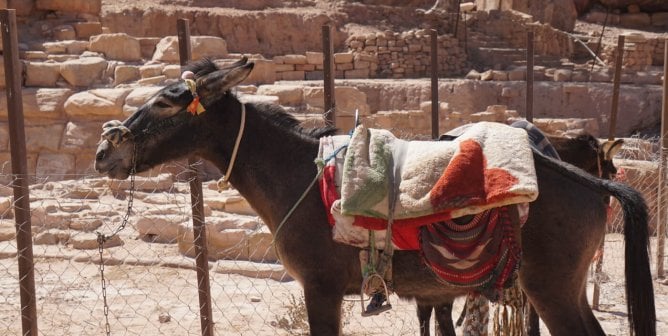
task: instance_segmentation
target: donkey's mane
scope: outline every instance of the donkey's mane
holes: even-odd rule
[[[287,129],[297,134],[311,138],[319,138],[325,136],[336,134],[336,128],[330,126],[308,129],[301,126],[300,122],[281,107],[277,105],[267,104],[253,104],[260,115],[273,124],[279,127]],[[192,71],[196,77],[204,76],[220,69],[210,58],[205,58],[189,63],[183,70]]]
[[[267,104],[254,104],[258,113],[271,123],[281,128],[287,129],[299,135],[305,136],[309,138],[320,138],[324,136],[334,135],[337,130],[335,127],[327,126],[316,128],[305,128],[301,126],[301,122],[287,112],[279,105]]]

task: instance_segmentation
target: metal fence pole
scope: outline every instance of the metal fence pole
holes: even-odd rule
[[[193,229],[195,242],[194,247],[195,248],[198,284],[198,289],[200,309],[201,334],[204,336],[213,336],[213,326],[211,300],[208,257],[203,200],[204,202],[202,184],[199,178],[198,169],[198,163],[200,160],[196,157],[192,156],[188,158],[190,187],[191,195],[191,205],[193,220]],[[177,27],[179,43],[180,62],[181,66],[187,65],[191,58],[191,51],[189,23],[188,19],[177,19]]]
[[[664,42],[664,68],[663,91],[662,119],[661,126],[661,149],[660,170],[658,188],[658,209],[657,232],[657,274],[660,279],[665,277],[664,263],[666,235],[666,215],[665,202],[666,198],[664,185],[665,181],[666,167],[666,154],[668,151],[668,67],[668,38]]]
[[[438,34],[436,29],[431,29],[430,33],[431,37],[431,111],[431,129],[432,139],[438,139],[439,135],[439,103],[438,80]]]
[[[13,185],[17,248],[17,253],[19,273],[22,331],[23,335],[34,336],[38,335],[37,322],[37,314],[35,294],[34,263],[33,257],[28,174],[21,84],[22,78],[21,65],[19,60],[16,15],[15,9],[2,9],[0,13],[0,27],[2,34],[8,113],[12,173],[14,178]]]
[[[336,109],[335,94],[334,71],[333,42],[331,38],[331,25],[322,25],[322,32],[323,54],[324,90],[324,98],[325,120],[328,125],[336,126],[335,116],[336,118],[335,109]]]
[[[527,35],[526,68],[526,86],[525,119],[530,122],[533,122],[533,102],[534,80],[534,34],[533,30],[527,31]]]
[[[608,136],[608,140],[614,140],[615,136],[616,123],[618,108],[619,92],[621,77],[621,72],[623,60],[624,46],[625,37],[619,34],[618,38],[617,55],[615,65],[615,70],[613,80],[613,91],[609,129]],[[598,278],[602,272],[605,240],[603,240],[599,248],[600,250],[600,257],[597,261],[595,267],[595,273],[596,281],[594,281],[593,295],[592,300],[592,309],[599,310],[600,292],[600,286]]]

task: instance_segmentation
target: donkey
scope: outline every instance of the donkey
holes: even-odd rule
[[[585,133],[572,137],[549,135],[545,135],[536,127],[525,121],[520,121],[512,124],[512,126],[526,129],[533,141],[539,143],[546,139],[548,144],[554,148],[544,152],[550,156],[556,156],[565,162],[569,163],[595,176],[608,180],[613,179],[617,172],[616,168],[613,163],[613,157],[622,149],[623,139],[601,142],[591,134]],[[430,336],[430,320],[433,309],[439,332],[441,336],[456,336],[454,324],[452,318],[452,303],[434,307],[427,305],[417,304],[417,313],[421,336]],[[528,324],[529,335],[539,335],[539,320],[535,311],[530,305]],[[441,140],[452,140],[453,136],[446,134],[441,136]],[[465,309],[457,322],[458,326],[465,314]]]
[[[362,278],[359,262],[359,249],[333,241],[319,189],[310,188],[319,176],[313,162],[318,150],[318,137],[335,133],[332,127],[304,130],[297,120],[276,105],[244,103],[230,91],[250,74],[254,65],[243,59],[235,65],[219,69],[211,60],[201,60],[186,67],[195,77],[167,85],[123,122],[109,122],[104,125],[103,139],[98,146],[95,158],[95,169],[111,178],[122,179],[160,164],[190,155],[197,155],[210,161],[223,171],[231,170],[226,177],[254,208],[273,234],[275,248],[285,268],[303,287],[310,331],[311,335],[339,335],[341,331],[341,308],[344,295],[360,293]],[[533,152],[540,194],[532,204],[529,216],[521,231],[522,257],[518,281],[553,335],[606,335],[587,304],[585,293],[588,265],[605,234],[606,208],[605,197],[611,195],[619,200],[624,211],[625,233],[626,293],[630,331],[639,335],[656,335],[656,323],[653,287],[649,265],[648,248],[647,207],[641,195],[626,185],[596,178],[577,168]],[[445,304],[467,293],[468,289],[443,285],[423,262],[416,251],[396,251],[392,259],[394,289],[399,297],[433,305]]]

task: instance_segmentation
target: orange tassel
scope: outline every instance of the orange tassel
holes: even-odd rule
[[[198,115],[204,112],[206,110],[200,102],[199,96],[195,96],[192,102],[188,105],[187,110],[189,112],[194,115]]]

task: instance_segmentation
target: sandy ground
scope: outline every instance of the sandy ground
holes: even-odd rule
[[[120,264],[105,266],[105,278],[107,282],[107,299],[109,303],[109,323],[111,335],[200,335],[196,273],[192,269],[192,260],[178,255],[175,244],[150,244],[136,240],[130,241],[105,257],[116,257]],[[104,309],[99,267],[94,263],[99,257],[97,250],[86,252],[74,251],[62,246],[35,246],[36,283],[38,306],[38,324],[40,335],[105,335]],[[301,335],[305,326],[305,317],[300,287],[295,281],[282,282],[239,275],[212,272],[210,277],[215,335]],[[377,317],[361,318],[358,297],[349,297],[344,304],[344,335],[414,335],[418,333],[413,303],[403,302],[392,296],[394,309]],[[626,319],[621,260],[623,252],[620,235],[607,236],[605,272],[611,279],[603,284],[601,294],[601,311],[596,313],[608,335],[628,335],[628,323]],[[0,246],[0,335],[20,335],[18,273],[13,253],[16,249],[7,241]],[[657,280],[655,284],[658,322],[658,335],[668,335],[668,287]],[[143,255],[138,259],[131,259],[129,255]],[[544,328],[543,335],[550,335]]]

